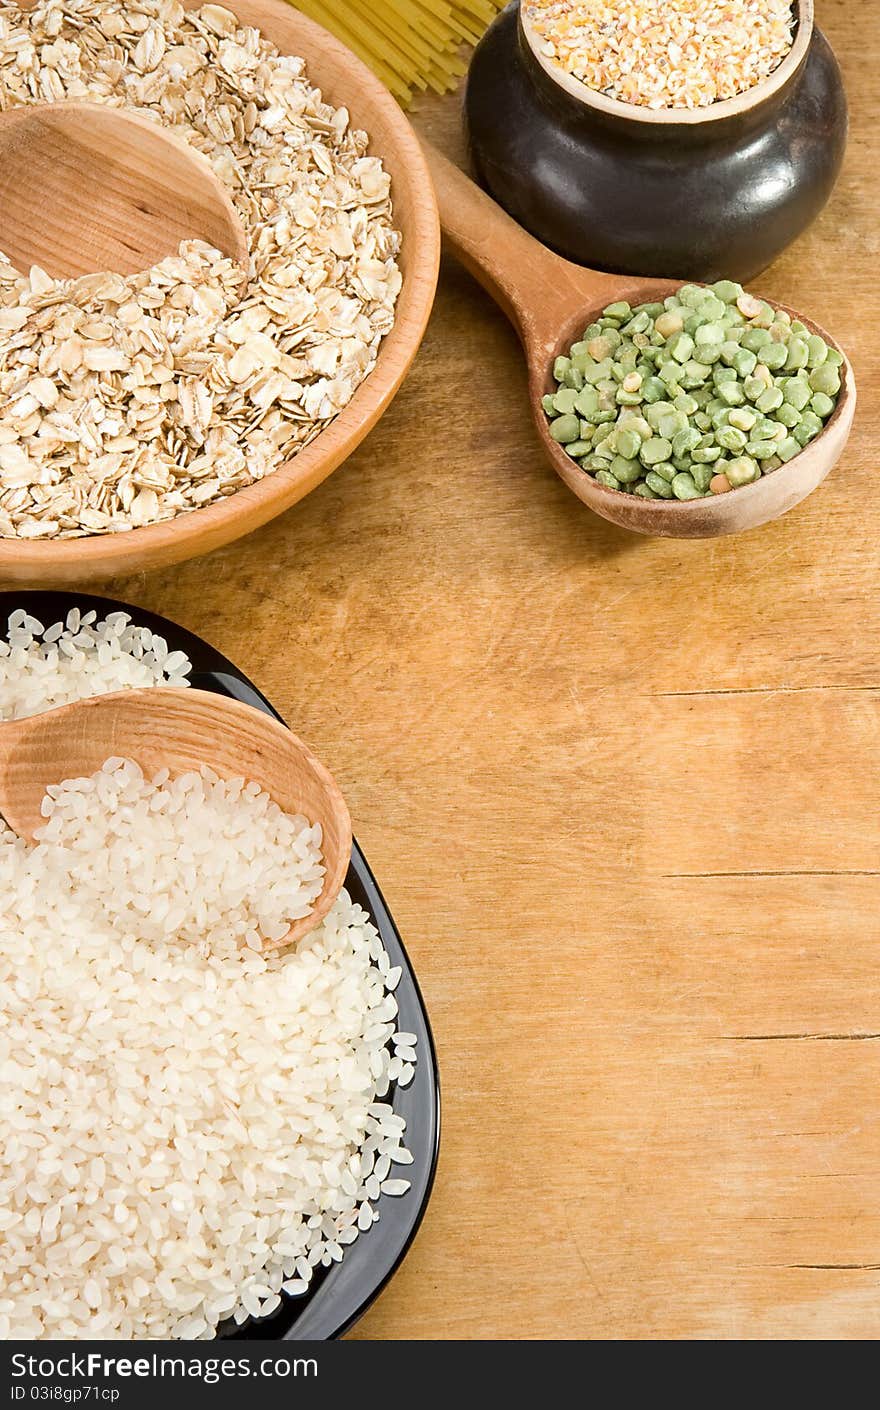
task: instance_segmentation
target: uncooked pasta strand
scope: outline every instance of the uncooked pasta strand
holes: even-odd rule
[[[338,15],[327,16],[327,0],[297,0],[297,8],[309,17],[329,29],[376,73],[400,101],[407,103],[412,95],[404,80],[387,64],[381,44],[377,39],[373,47],[364,45],[349,27],[347,13],[341,10]]]
[[[505,0],[295,0],[298,8],[336,35],[364,60],[404,105],[411,100],[413,91],[429,88],[442,93],[454,88],[467,67],[461,46],[476,43]]]
[[[360,17],[361,21],[374,26],[378,32],[377,39],[394,45],[406,61],[410,81],[415,81],[415,76],[422,77],[422,84],[426,81],[422,76],[434,61],[430,44],[415,30],[404,31],[399,27],[395,28],[394,18],[388,15],[387,4],[381,13],[377,12],[375,0],[349,0],[349,9]]]

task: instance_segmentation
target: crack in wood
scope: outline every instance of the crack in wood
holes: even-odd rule
[[[701,689],[678,691],[663,691],[655,692],[655,698],[689,698],[746,695],[766,695],[832,692],[880,693],[880,686],[840,685],[830,684],[795,687],[787,686],[768,686],[733,688]]]
[[[661,873],[661,879],[741,879],[803,877],[874,877],[880,875],[880,871],[873,869],[787,869],[779,870],[728,871]]]
[[[844,1041],[871,1041],[880,1039],[880,1032],[857,1032],[853,1033],[769,1033],[753,1035],[723,1035],[722,1041],[742,1042],[797,1041],[833,1042]]]

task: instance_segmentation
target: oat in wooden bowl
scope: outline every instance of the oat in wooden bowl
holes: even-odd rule
[[[178,255],[132,277],[98,273],[71,281],[53,279],[39,268],[18,272],[6,261],[0,268],[0,538],[65,539],[130,531],[215,502],[266,478],[307,446],[344,409],[375,364],[381,342],[393,326],[401,279],[388,173],[344,108],[324,102],[300,59],[283,53],[257,30],[216,4],[189,10],[170,0],[46,0],[32,9],[7,8],[0,17],[0,81],[7,106],[75,100],[129,107],[160,122],[203,154],[225,184],[249,239],[250,275],[200,241],[184,242]]]

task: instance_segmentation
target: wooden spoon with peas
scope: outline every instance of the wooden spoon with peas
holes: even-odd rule
[[[840,458],[849,435],[856,406],[856,384],[851,364],[828,333],[801,313],[764,300],[798,320],[842,354],[841,387],[835,410],[819,435],[786,464],[750,484],[722,493],[688,501],[643,499],[602,485],[580,467],[551,436],[541,398],[558,389],[551,373],[556,357],[565,354],[607,305],[623,300],[631,305],[660,301],[683,287],[681,281],[608,274],[581,267],[554,254],[528,234],[467,177],[427,143],[425,149],[439,201],[444,239],[450,250],[494,298],[513,323],[524,346],[529,370],[530,401],[537,430],[555,470],[573,493],[599,515],[626,529],[648,535],[687,538],[711,537],[740,532],[781,516],[815,490]]]

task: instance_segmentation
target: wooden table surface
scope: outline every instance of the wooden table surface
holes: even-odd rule
[[[822,220],[754,286],[812,314],[847,343],[860,385],[861,411],[846,458],[819,493],[782,520],[736,539],[686,543],[630,537],[589,514],[544,464],[528,415],[523,362],[511,328],[463,271],[446,264],[424,348],[397,402],[356,456],[309,499],[260,533],[205,560],[112,586],[116,594],[176,618],[238,661],[333,767],[418,971],[435,1029],[443,1078],[444,1132],[438,1183],[423,1229],[402,1270],[352,1335],[361,1338],[874,1338],[880,1331],[880,817],[878,813],[880,460],[874,442],[880,359],[876,287],[880,248],[880,2],[819,0],[818,15],[844,66],[853,115],[846,169]],[[457,99],[424,104],[415,119],[453,153],[460,150]]]

